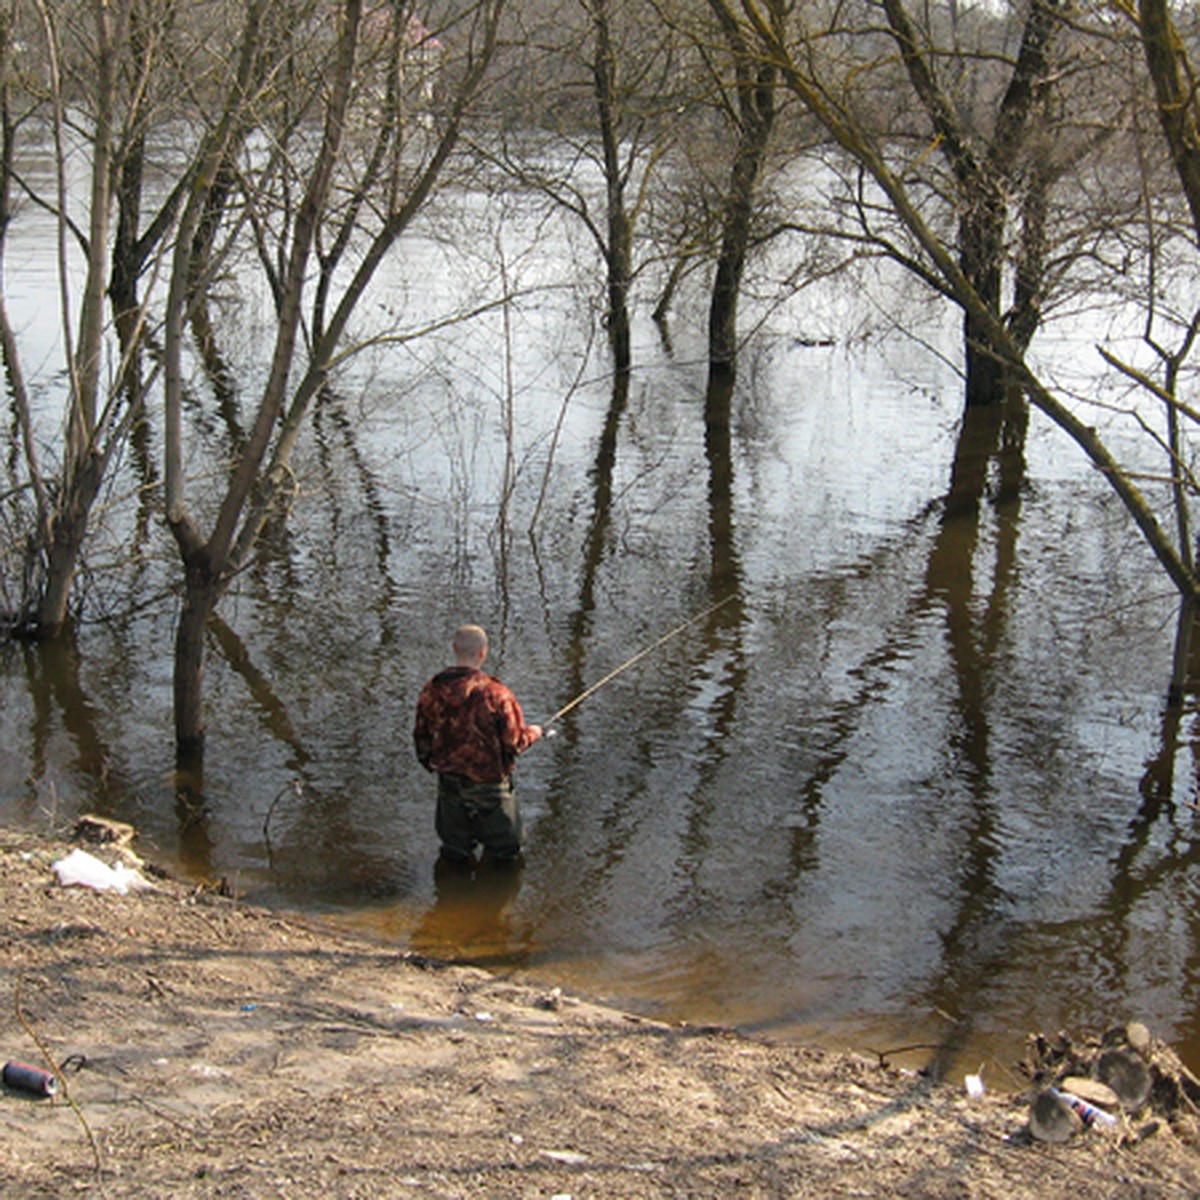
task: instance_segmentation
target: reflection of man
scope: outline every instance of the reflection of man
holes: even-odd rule
[[[487,635],[481,627],[467,624],[456,631],[452,645],[456,664],[440,672],[425,685],[419,697],[413,734],[417,758],[426,769],[438,773],[436,827],[444,857],[464,863],[473,858],[477,843],[498,863],[516,863],[521,851],[522,822],[511,778],[517,756],[543,735],[540,725],[526,725],[520,705],[509,688],[481,669],[488,653]]]
[[[475,866],[450,860],[443,856],[434,865],[435,901],[412,931],[408,942],[412,949],[437,960],[469,964],[492,969],[523,964],[528,961],[533,944],[532,927],[526,921],[514,922],[509,910],[520,889],[523,872],[483,862]]]

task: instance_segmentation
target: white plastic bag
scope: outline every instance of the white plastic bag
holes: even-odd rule
[[[65,857],[52,864],[52,869],[62,886],[78,885],[100,890],[113,890],[125,895],[132,890],[144,889],[154,887],[140,873],[119,862],[111,867],[86,851],[76,848]]]

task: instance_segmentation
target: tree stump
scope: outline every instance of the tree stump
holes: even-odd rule
[[[93,814],[83,814],[77,820],[74,830],[74,838],[80,841],[124,847],[129,845],[137,834],[133,825]]]
[[[1079,1076],[1067,1076],[1062,1080],[1061,1089],[1105,1110],[1116,1109],[1121,1102],[1119,1095],[1107,1084],[1095,1079]]]
[[[1065,1143],[1082,1130],[1082,1120],[1066,1101],[1052,1091],[1044,1090],[1037,1095],[1031,1107],[1029,1124],[1032,1135],[1040,1141],[1051,1143]]]
[[[1103,1051],[1097,1059],[1094,1076],[1115,1093],[1124,1109],[1130,1112],[1136,1112],[1144,1106],[1150,1094],[1152,1079],[1150,1070],[1146,1062],[1135,1050],[1117,1047]]]

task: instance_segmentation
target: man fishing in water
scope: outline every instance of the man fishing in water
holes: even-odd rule
[[[442,845],[442,861],[464,865],[473,864],[475,844],[481,844],[492,862],[517,863],[521,851],[522,823],[511,779],[517,756],[545,734],[542,725],[527,725],[517,699],[504,684],[481,670],[488,653],[487,635],[481,627],[467,624],[456,631],[452,645],[457,665],[443,670],[425,685],[419,698],[413,734],[418,759],[425,768],[439,774],[436,826]],[[736,598],[732,592],[658,638],[564,705],[546,722],[549,732],[560,718],[652,652]]]
[[[496,864],[517,865],[522,848],[522,821],[511,778],[517,757],[544,734],[541,725],[526,724],[520,704],[509,688],[481,669],[489,650],[486,632],[477,625],[464,625],[456,631],[452,644],[456,664],[441,671],[425,685],[418,700],[413,736],[417,757],[424,768],[438,775],[436,826],[443,858],[462,866],[472,863],[477,843]]]

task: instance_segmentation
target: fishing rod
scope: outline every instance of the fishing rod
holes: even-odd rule
[[[546,733],[553,733],[550,727],[566,714],[591,696],[601,688],[664,644],[734,599],[737,593],[730,593],[722,599],[711,605],[661,636],[654,642],[644,648],[587,688],[549,718],[545,723]]]

